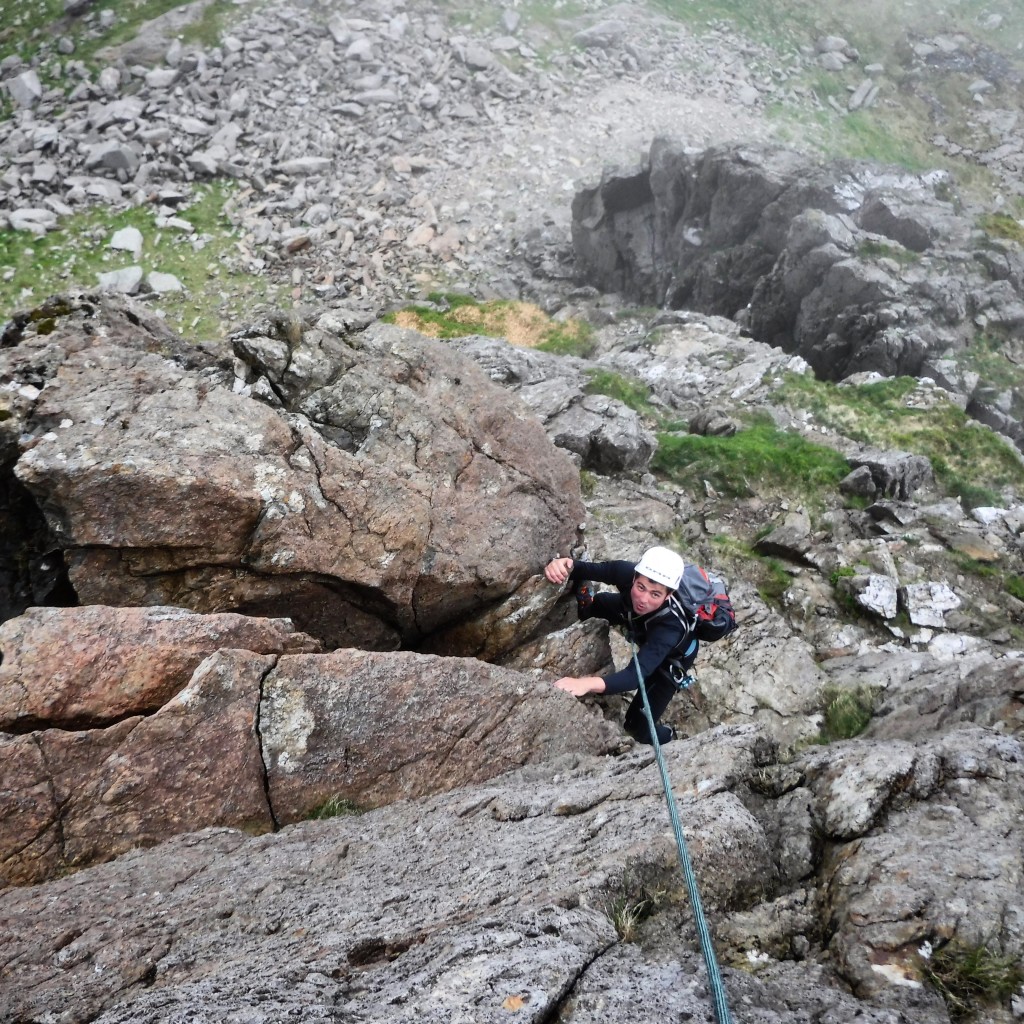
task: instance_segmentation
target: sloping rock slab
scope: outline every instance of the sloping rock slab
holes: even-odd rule
[[[617,941],[603,909],[608,886],[629,860],[671,874],[677,853],[668,835],[660,780],[648,750],[618,759],[569,758],[525,769],[486,785],[325,822],[307,822],[261,838],[212,828],[36,888],[0,893],[0,942],[10,965],[0,997],[0,1016],[17,1021],[52,1014],[71,1024],[88,1020],[106,1024],[177,1019],[279,1021],[295,1014],[308,1021],[504,1021],[553,1020],[582,975]],[[757,889],[768,865],[763,834],[733,794],[697,786],[687,768],[697,742],[665,750],[689,833],[703,839],[692,855],[708,901],[729,900],[731,892]],[[755,764],[756,730],[725,730],[703,741],[706,761],[728,775],[743,775]],[[695,1019],[710,1019],[706,992],[695,989],[682,1008]],[[691,928],[677,939],[682,954],[697,951]],[[685,901],[680,882],[673,885],[673,900]]]
[[[602,754],[619,747],[619,729],[538,677],[468,659],[455,659],[401,652],[387,654],[341,649],[328,655],[284,656],[265,680],[260,717],[271,802],[280,821],[293,822],[333,796],[364,806],[374,806],[476,783],[526,763],[541,763],[568,752]]]

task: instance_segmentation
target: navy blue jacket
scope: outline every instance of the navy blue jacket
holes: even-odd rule
[[[575,561],[569,577],[574,580],[586,580],[612,585],[618,592],[618,598],[613,594],[598,594],[591,613],[606,619],[613,624],[630,626],[638,650],[637,657],[645,683],[660,672],[667,672],[667,663],[690,653],[691,644],[696,648],[693,626],[686,624],[664,607],[640,617],[633,612],[630,595],[637,563],[616,560],[601,562]],[[635,689],[638,685],[634,663],[631,658],[626,667],[604,677],[607,693],[620,693]]]

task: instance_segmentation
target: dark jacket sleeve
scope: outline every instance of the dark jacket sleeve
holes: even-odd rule
[[[636,563],[620,560],[596,562],[575,561],[569,575],[572,580],[586,580],[615,586],[624,592],[628,592],[632,584]]]
[[[665,619],[649,625],[647,631],[647,638],[638,649],[637,657],[645,682],[662,666],[683,638],[686,631],[674,617],[667,615]],[[638,688],[635,662],[631,657],[628,664],[618,671],[604,677],[607,693],[619,693]]]

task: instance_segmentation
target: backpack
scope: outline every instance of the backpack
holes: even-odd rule
[[[724,580],[718,577],[709,575],[702,567],[687,562],[678,590],[669,597],[669,603],[676,606],[672,610],[689,624],[693,624],[694,635],[699,641],[712,642],[726,636],[737,628],[735,613]]]

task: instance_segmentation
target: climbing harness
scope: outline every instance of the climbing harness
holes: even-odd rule
[[[637,654],[637,645],[632,643],[632,657],[651,740],[659,770],[677,846],[681,866],[691,905],[709,980],[715,1017],[718,1024],[732,1024],[724,987],[703,909],[692,864],[680,822],[675,800],[666,768]]]

